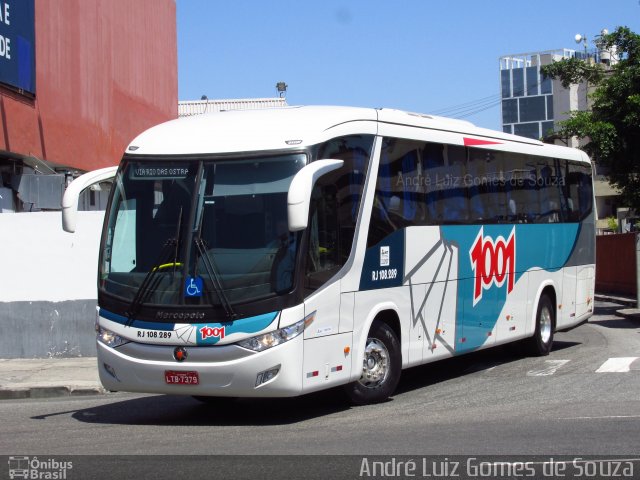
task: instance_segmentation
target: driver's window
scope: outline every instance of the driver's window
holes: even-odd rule
[[[125,200],[120,203],[117,213],[117,219],[116,226],[112,234],[111,244],[110,271],[115,272],[130,272],[136,267],[136,252],[135,248],[136,244],[136,198]]]
[[[363,188],[373,143],[373,135],[353,135],[333,139],[318,146],[314,155],[315,159],[342,159],[344,163],[342,167],[319,178],[314,187],[311,198],[306,259],[305,286],[307,294],[319,288],[334,276],[346,262],[350,255],[354,241],[355,231]]]
[[[306,273],[307,287],[314,289],[319,287],[338,271],[341,266],[340,258],[338,221],[337,214],[337,190],[335,185],[316,185],[312,194],[310,212],[308,250]]]

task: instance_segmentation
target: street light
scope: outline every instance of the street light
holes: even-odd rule
[[[279,82],[276,84],[276,88],[280,98],[282,98],[286,95],[286,91],[288,86],[285,82]]]
[[[584,58],[582,59],[584,62],[588,62],[587,47],[588,43],[587,36],[580,34],[576,34],[574,39],[577,44],[583,43],[584,49]],[[585,111],[588,110],[588,96],[589,84],[587,79],[585,79]]]
[[[584,46],[585,59],[586,61],[587,53],[587,49],[588,41],[586,36],[581,34],[576,34],[574,38],[575,41],[578,45],[582,42]]]

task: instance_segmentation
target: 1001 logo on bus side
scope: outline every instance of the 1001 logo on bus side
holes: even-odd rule
[[[514,226],[506,241],[501,235],[494,239],[484,235],[482,227],[469,251],[471,264],[475,279],[474,284],[473,303],[474,307],[482,298],[482,290],[487,290],[493,286],[500,287],[507,281],[507,295],[513,290],[515,275],[515,259],[516,251],[515,228]]]

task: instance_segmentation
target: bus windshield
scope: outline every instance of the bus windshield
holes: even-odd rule
[[[249,302],[290,291],[293,285],[294,264],[300,242],[300,234],[288,232],[287,195],[292,178],[307,163],[306,154],[297,154],[217,160],[178,158],[152,160],[125,159],[116,179],[100,266],[100,289],[131,303],[129,314],[139,304],[221,306],[227,310],[232,304]]]

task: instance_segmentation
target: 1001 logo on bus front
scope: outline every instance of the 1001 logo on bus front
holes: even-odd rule
[[[219,327],[214,327],[204,326],[198,330],[200,333],[203,341],[209,338],[217,338],[221,340],[225,338],[225,326]]]
[[[481,228],[469,252],[474,278],[473,306],[475,306],[482,298],[483,290],[489,290],[492,286],[501,287],[506,281],[507,285],[507,295],[513,290],[515,277],[515,259],[516,251],[515,228],[514,226],[506,240],[501,235],[494,239],[484,235],[483,228]]]

